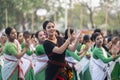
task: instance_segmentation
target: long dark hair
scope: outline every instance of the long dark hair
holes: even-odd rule
[[[10,34],[12,30],[13,29],[15,29],[11,27],[7,27],[5,30],[6,35],[9,36],[10,36]]]

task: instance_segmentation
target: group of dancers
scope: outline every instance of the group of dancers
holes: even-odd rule
[[[43,30],[40,30],[35,33],[32,34],[28,31],[21,32],[17,32],[15,28],[13,27],[7,27],[5,30],[5,34],[0,35],[0,80],[120,80],[120,37],[118,36],[113,36],[110,38],[105,38],[104,33],[99,29],[95,29],[92,34],[87,35],[80,32],[80,31],[76,34],[74,30],[69,27],[65,30],[64,36],[61,36],[58,30],[56,30],[56,26],[54,22],[50,20],[46,20],[43,24]]]

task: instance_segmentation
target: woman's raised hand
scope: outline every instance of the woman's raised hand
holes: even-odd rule
[[[82,35],[81,32],[78,32],[77,36],[75,37],[79,40]]]

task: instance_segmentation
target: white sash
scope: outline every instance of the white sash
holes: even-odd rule
[[[109,76],[108,71],[109,69],[108,64],[103,63],[100,59],[97,60],[93,58],[92,63],[93,67],[92,65],[93,69],[91,69],[91,72],[92,80],[104,80],[106,76],[109,78],[108,80],[110,80],[110,75]]]
[[[75,66],[73,65],[79,62],[72,57],[65,57],[65,59],[71,67]]]
[[[21,62],[21,61],[14,56],[9,55],[5,54],[3,55],[4,57],[4,65],[2,67],[2,71],[1,69],[2,75],[3,80],[8,80],[9,78],[12,74],[18,67],[18,64],[20,68],[19,69],[20,73],[19,71],[19,77],[23,79],[24,79],[24,76],[20,66]]]
[[[76,71],[80,72],[79,73],[83,70],[84,70],[87,65],[89,64],[89,60],[84,56],[75,66]]]
[[[78,80],[80,80],[79,75],[82,70],[84,72],[86,68],[87,68],[89,64],[89,60],[84,56],[77,64],[76,62],[75,68],[77,72],[77,76]]]
[[[34,73],[35,74],[36,74],[46,67],[47,65],[48,58],[47,55],[43,54],[45,55],[37,56],[35,57],[33,62],[34,66],[33,65]]]
[[[29,55],[25,54],[24,55],[21,59],[21,60],[23,63],[21,65],[22,71],[23,69],[24,77],[30,68],[31,66],[32,68],[32,56],[27,56]]]

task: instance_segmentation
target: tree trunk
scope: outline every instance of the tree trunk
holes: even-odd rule
[[[93,13],[91,9],[90,10],[90,20],[92,27],[93,28],[94,28],[94,24],[93,17]]]
[[[22,28],[24,32],[26,29],[26,25],[25,27],[26,21],[25,16],[22,21]]]

